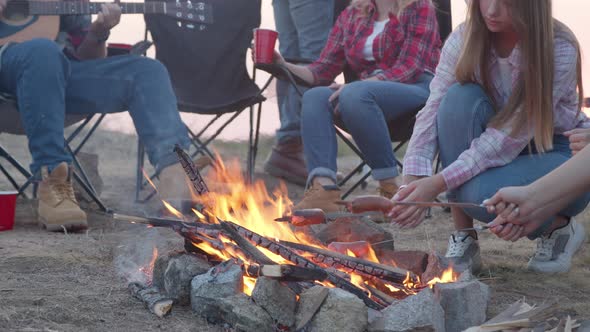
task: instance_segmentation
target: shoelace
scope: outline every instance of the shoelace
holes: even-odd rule
[[[468,243],[466,243],[467,237],[465,237],[461,240],[457,241],[457,240],[454,235],[449,243],[448,252],[447,256],[452,257],[460,257],[464,255],[465,251],[468,247]]]
[[[551,257],[553,252],[553,249],[555,245],[555,239],[546,237],[541,237],[537,242],[537,249],[535,253],[535,257],[540,258],[544,258]]]
[[[57,197],[58,197],[59,201],[56,206],[60,205],[62,203],[66,200],[69,200],[77,204],[73,188],[70,182],[66,181],[67,182],[57,181],[50,181],[50,185]]]

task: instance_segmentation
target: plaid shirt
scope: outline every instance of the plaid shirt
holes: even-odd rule
[[[391,15],[383,32],[376,37],[373,43],[373,53],[375,61],[364,60],[363,51],[367,38],[372,34],[374,23],[378,17],[374,2],[368,17],[361,15],[358,9],[350,6],[342,12],[330,33],[327,43],[318,60],[307,67],[313,72],[315,85],[328,85],[343,71],[345,64],[349,66],[362,80],[375,75],[380,79],[408,83],[413,83],[425,70],[434,73],[440,53],[441,44],[435,9],[429,0],[417,0],[402,11],[398,17]]]
[[[432,176],[432,162],[438,148],[436,116],[438,108],[448,89],[456,83],[455,70],[462,47],[464,26],[460,26],[451,35],[443,47],[441,59],[430,87],[430,95],[425,107],[418,113],[412,137],[404,159],[404,175]],[[533,137],[532,132],[524,129],[510,136],[511,128],[508,124],[503,128],[497,129],[488,127],[479,138],[473,140],[470,147],[461,154],[456,161],[445,168],[442,173],[448,189],[456,188],[489,168],[503,166],[514,160],[527,146]],[[555,67],[553,100],[555,134],[560,134],[577,127],[590,128],[590,121],[582,112],[578,112],[578,98],[576,86],[576,71],[577,53],[573,45],[561,37],[556,37],[555,42]],[[491,81],[494,88],[493,96],[499,108],[505,106],[509,97],[504,91],[496,53],[492,51],[490,62]],[[521,61],[520,50],[518,44],[508,59],[512,69],[512,89],[518,81]]]

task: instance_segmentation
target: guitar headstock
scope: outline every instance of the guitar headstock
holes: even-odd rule
[[[165,15],[172,17],[179,21],[198,24],[209,24],[213,23],[212,5],[201,1],[191,1],[189,0],[185,1],[175,0],[177,1],[165,2]]]

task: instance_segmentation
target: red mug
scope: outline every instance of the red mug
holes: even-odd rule
[[[276,41],[278,36],[278,32],[268,29],[262,29],[258,28],[254,30],[254,47],[255,53],[254,62],[262,64],[272,64],[274,59],[274,52]]]
[[[7,231],[13,229],[15,216],[16,202],[17,197],[18,193],[14,191],[0,191],[0,231]]]

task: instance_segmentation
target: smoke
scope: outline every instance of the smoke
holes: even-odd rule
[[[178,236],[171,232],[164,229],[151,228],[135,229],[122,239],[120,244],[115,248],[114,257],[114,264],[118,275],[128,283],[137,282],[146,285],[150,285],[152,280],[153,266],[157,253],[161,254],[166,253],[174,249],[182,249],[182,245]]]

